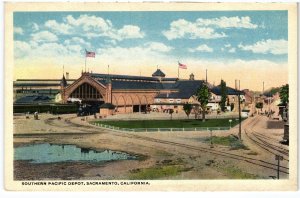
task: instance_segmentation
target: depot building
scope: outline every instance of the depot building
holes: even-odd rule
[[[194,104],[199,104],[194,95],[199,87],[205,82],[201,80],[195,80],[193,74],[191,74],[189,79],[167,78],[165,74],[158,68],[152,75],[152,77],[140,76],[101,74],[85,72],[82,73],[81,77],[69,84],[63,75],[61,82],[60,98],[58,100],[63,103],[78,101],[85,104],[100,104],[100,114],[124,113],[145,112],[149,109],[155,111],[167,111],[171,109],[178,112],[183,110],[183,104],[187,102]]]
[[[78,103],[82,105],[90,105],[99,108],[100,114],[105,115],[151,111],[160,112],[167,112],[172,109],[175,112],[182,112],[184,103],[189,103],[197,107],[199,104],[195,95],[198,89],[203,83],[207,83],[212,95],[207,106],[207,112],[220,110],[220,99],[221,97],[220,86],[213,86],[203,80],[195,80],[194,75],[190,75],[189,79],[169,78],[158,68],[151,77],[147,76],[116,75],[114,74],[101,74],[89,72],[82,72],[80,78],[76,79],[69,79],[69,73],[63,74],[62,79],[19,79],[14,82],[14,104],[32,104],[55,103]],[[229,111],[237,111],[237,94],[239,91],[242,105],[243,109],[248,100],[243,99],[245,93],[227,86],[228,94],[227,103]]]

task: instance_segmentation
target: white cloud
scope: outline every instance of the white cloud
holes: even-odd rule
[[[227,48],[231,47],[231,44],[225,44],[224,46]]]
[[[218,38],[227,37],[227,35],[223,32],[216,32],[215,29],[239,28],[254,29],[258,27],[256,24],[251,23],[251,18],[247,16],[245,17],[239,17],[224,17],[208,19],[198,18],[195,22],[191,22],[184,19],[179,19],[170,23],[170,29],[162,32],[167,39],[171,40],[179,38],[188,38],[193,39],[197,38],[206,39],[214,39]]]
[[[149,48],[150,50],[164,52],[168,52],[172,50],[173,48],[162,43],[156,42],[148,42],[150,43],[146,43],[145,46]]]
[[[159,64],[163,65],[163,64],[167,63],[171,56],[168,52],[172,50],[173,48],[162,43],[156,42],[149,42],[144,44],[136,46],[130,47],[110,46],[106,46],[102,48],[97,49],[96,53],[98,58],[102,60],[102,65],[104,60],[106,62],[103,64],[118,65],[131,65],[131,67],[139,67],[145,65],[155,65]],[[126,69],[124,72],[128,72]]]
[[[221,47],[221,50],[222,52],[227,51],[229,53],[235,53],[236,52],[236,48],[231,46],[231,44],[227,43],[227,45],[226,43],[222,49]]]
[[[68,53],[72,53],[71,54],[73,53],[78,54],[83,51],[83,49],[81,45],[68,45],[70,46],[66,46],[66,47],[68,51]]]
[[[236,48],[232,48],[227,51],[230,53],[235,53],[236,52]]]
[[[25,42],[21,41],[14,41],[14,55],[16,58],[20,58],[26,56],[26,54],[30,52],[31,48],[29,44]]]
[[[201,52],[213,52],[213,48],[208,47],[206,44],[202,44],[204,45],[199,45],[197,48],[193,49],[190,48],[189,51],[192,52],[200,51]]]
[[[36,32],[38,33],[31,34],[32,40],[36,42],[50,42],[57,41],[58,39],[56,35],[48,31],[42,31],[40,32]]]
[[[31,40],[28,44],[32,47],[30,48],[35,48],[39,46],[39,43],[35,41],[33,41]]]
[[[73,43],[65,44],[67,43],[62,44],[54,42],[38,42],[32,41],[28,42],[18,41],[14,41],[14,50],[15,58],[18,59],[29,59],[33,60],[39,58],[37,59],[49,58],[54,59],[60,57],[73,57],[73,58],[82,56],[84,49],[80,44]]]
[[[116,45],[117,43],[117,41],[115,40],[104,40],[105,44],[112,45]]]
[[[79,57],[83,57],[84,51],[85,48],[95,51],[91,47],[90,43],[79,37],[73,37],[66,40],[62,43],[52,42],[39,42],[33,41],[27,42],[19,41],[15,41],[15,54],[17,59],[37,59],[35,58],[43,59],[48,58],[53,59],[75,59]],[[115,58],[117,61],[121,60],[124,62],[128,61],[128,59],[136,59],[135,63],[136,62],[142,63],[143,60],[153,59],[154,62],[157,62],[156,58],[167,57],[166,53],[172,50],[173,48],[162,43],[158,42],[148,42],[141,45],[127,48],[123,47],[106,45],[99,49],[95,50],[97,55],[95,59],[107,60],[113,63]]]
[[[23,29],[20,27],[14,27],[14,33],[23,35],[24,33]]]
[[[102,32],[104,32],[110,29],[112,26],[111,22],[108,20],[104,20],[103,18],[90,15],[80,15],[77,19],[72,16],[73,15],[69,15],[63,20],[73,27],[79,27],[83,29],[85,31],[91,31],[96,29]]]
[[[35,23],[34,24],[33,22],[32,27],[33,32],[35,32],[39,30],[39,25]]]
[[[90,48],[91,46],[90,42],[87,42],[83,39],[79,37],[73,37],[70,39],[68,39],[64,41],[64,44],[67,45],[77,45],[79,44],[85,48]]]
[[[75,18],[71,15],[66,16],[68,17],[63,18],[64,23],[59,23],[54,20],[50,20],[45,23],[45,27],[54,32],[58,34],[68,35],[72,35],[77,34],[88,38],[101,37],[108,37],[112,39],[120,41],[126,39],[139,38],[143,38],[145,34],[142,32],[138,26],[126,24],[120,29],[114,27],[110,20],[106,20],[102,18],[91,15],[81,15],[77,18]]]
[[[242,50],[247,51],[251,51],[254,53],[260,53],[265,54],[269,53],[277,55],[282,54],[287,54],[288,50],[288,41],[283,39],[278,40],[274,40],[268,39],[269,40],[265,40],[259,41],[252,45],[247,45],[239,44],[238,47]]]
[[[207,27],[203,27],[199,26],[195,23],[190,22],[183,19],[178,19],[180,20],[174,21],[170,24],[170,29],[166,31],[163,31],[163,35],[169,40],[177,39],[178,38],[182,38],[186,37],[192,39],[200,38],[205,39],[212,39],[226,37],[226,34],[222,32],[220,33],[215,32],[215,30],[211,28]]]
[[[123,28],[118,30],[117,33],[117,34],[120,38],[118,39],[123,38],[143,38],[144,36],[144,32],[143,34],[138,26],[129,25],[125,25],[124,27],[123,25]]]
[[[70,25],[62,23],[58,23],[54,20],[48,20],[47,22],[46,20],[45,27],[46,27],[50,29],[56,33],[61,34],[70,34],[71,29]]]
[[[212,26],[218,28],[241,28],[254,29],[258,27],[258,25],[251,23],[251,18],[248,16],[244,17],[240,17],[236,16],[237,17],[224,17],[208,19],[204,19],[200,18],[196,20],[196,23],[200,26],[204,26],[204,27],[208,26]]]
[[[47,57],[51,58],[55,57],[62,56],[68,53],[67,49],[64,45],[57,43],[44,43],[37,47],[38,48],[33,49],[32,53],[29,55],[34,56],[43,57],[43,58]]]

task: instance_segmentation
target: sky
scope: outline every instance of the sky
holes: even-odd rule
[[[288,20],[287,11],[198,11],[178,12],[173,11],[155,12],[115,12],[103,11],[101,12],[14,12],[14,79],[27,78],[39,78],[56,79],[62,77],[63,70],[70,73],[70,78],[79,78],[83,69],[95,73],[107,73],[109,64],[109,72],[116,74],[150,76],[158,67],[169,77],[178,77],[178,62],[187,65],[187,69],[180,69],[179,77],[184,79],[188,78],[189,74],[194,73],[196,79],[204,79],[206,68],[208,72],[208,82],[218,85],[223,78],[229,86],[234,87],[235,79],[240,79],[242,88],[248,88],[252,90],[262,90],[262,82],[265,81],[265,88],[280,86],[288,82]],[[96,53],[96,58],[85,58],[85,49]]]

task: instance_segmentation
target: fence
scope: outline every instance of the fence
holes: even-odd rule
[[[126,115],[124,114],[114,115],[113,117],[109,117],[105,118],[105,120],[110,121],[122,121],[137,120],[141,120],[141,118],[139,117],[129,117],[132,115],[139,114],[137,113],[134,113],[130,114],[126,114],[127,117],[118,117],[121,115]],[[208,119],[237,119],[240,117],[237,115],[206,115],[205,118]],[[196,119],[191,116],[188,118],[185,114],[182,116],[174,116],[173,115],[172,120],[200,120],[202,119],[201,115]],[[157,116],[153,117],[149,116],[150,117],[144,116],[143,115],[143,119],[146,120],[171,120],[169,115],[164,117],[162,116]],[[148,114],[143,114],[146,115]]]
[[[105,128],[118,131],[133,132],[169,132],[188,131],[223,131],[228,130],[231,128],[229,127],[204,127],[186,128],[132,128],[122,128],[109,125],[102,124],[98,123],[90,123],[90,124],[103,128]]]

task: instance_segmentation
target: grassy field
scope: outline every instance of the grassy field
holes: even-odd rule
[[[242,149],[248,150],[248,148],[239,140],[235,137],[231,135],[223,137],[213,136],[212,135],[212,140],[213,144],[217,144],[221,145],[228,146],[233,150]],[[203,140],[208,143],[212,142],[211,141],[211,138],[209,137]]]
[[[229,127],[229,119],[211,119],[207,120],[203,123],[202,120],[197,120],[191,119],[189,120],[141,120],[121,121],[96,121],[96,123],[104,124],[117,127],[124,128],[186,128],[205,127]],[[232,127],[238,124],[238,120],[234,119],[232,119],[231,127],[232,125]]]

